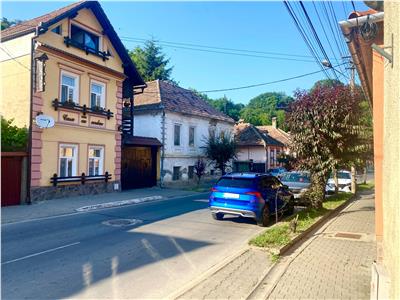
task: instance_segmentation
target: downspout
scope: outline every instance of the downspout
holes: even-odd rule
[[[32,203],[31,198],[31,180],[32,146],[32,134],[33,118],[32,113],[33,115],[33,101],[34,79],[34,59],[35,45],[36,41],[35,40],[39,35],[39,27],[36,27],[34,36],[31,39],[31,51],[30,74],[30,102],[29,123],[28,146],[27,169],[27,183],[26,181],[27,191],[26,197],[25,201],[27,205]]]
[[[162,189],[163,185],[164,169],[165,147],[165,136],[166,132],[165,127],[165,110],[164,105],[161,105],[162,111],[162,119],[161,121],[162,125],[161,129],[162,141],[161,157],[160,166],[160,186]]]
[[[384,16],[384,12],[379,12],[374,14],[357,17],[347,20],[338,22],[340,26],[346,42],[350,51],[350,53],[353,59],[353,62],[358,72],[362,86],[368,100],[372,108],[372,87],[370,87],[368,80],[366,77],[366,71],[364,68],[364,64],[361,63],[358,51],[357,52],[356,42],[353,38],[357,35],[353,34],[353,29],[358,27],[367,22],[375,23],[383,21]]]

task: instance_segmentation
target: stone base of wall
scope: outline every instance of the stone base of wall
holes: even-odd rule
[[[81,184],[77,184],[59,185],[55,187],[51,186],[43,187],[35,187],[31,188],[31,200],[32,202],[44,200],[64,198],[76,196],[87,195],[93,195],[105,193],[117,192],[121,191],[121,183],[118,181],[112,181],[107,183],[105,182],[96,182]],[[118,184],[118,189],[115,189],[114,184]]]
[[[206,176],[201,178],[200,184],[198,186],[197,178],[191,179],[171,181],[164,181],[163,184],[164,187],[173,188],[187,188],[201,186],[199,187],[209,186],[209,187],[213,186],[220,177],[221,176]]]

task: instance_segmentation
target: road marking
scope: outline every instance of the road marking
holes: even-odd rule
[[[15,259],[5,262],[1,263],[1,265],[3,265],[15,262],[29,258],[37,256],[43,254],[51,252],[65,248],[79,244],[80,244],[80,242],[76,242],[66,245],[62,246],[47,250],[36,253],[19,258]]]

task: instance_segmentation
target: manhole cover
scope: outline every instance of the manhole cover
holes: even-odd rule
[[[115,220],[111,220],[103,221],[102,224],[110,226],[119,227],[130,226],[139,224],[143,222],[142,220],[136,219],[113,219]]]
[[[359,239],[363,236],[360,234],[344,233],[340,232],[335,234],[335,237],[344,238],[355,239]]]

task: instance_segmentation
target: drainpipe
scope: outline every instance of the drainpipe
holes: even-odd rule
[[[161,121],[162,125],[161,129],[162,141],[161,155],[160,170],[160,186],[162,189],[163,185],[164,169],[165,147],[165,136],[166,132],[165,125],[165,109],[163,105],[161,105],[162,111],[162,119]]]
[[[372,87],[370,87],[368,80],[365,75],[366,71],[364,65],[360,62],[359,51],[355,41],[351,40],[357,35],[353,33],[353,29],[361,26],[366,22],[375,23],[383,21],[384,17],[384,12],[379,12],[374,14],[357,17],[343,21],[338,22],[340,26],[346,42],[350,51],[350,53],[353,59],[353,62],[358,72],[362,86],[367,98],[372,106]]]
[[[26,184],[27,188],[26,198],[25,200],[26,204],[32,204],[31,197],[31,180],[32,146],[32,137],[33,115],[32,117],[33,111],[33,104],[34,82],[34,58],[36,38],[39,36],[39,31],[40,27],[36,27],[35,33],[31,40],[31,51],[30,74],[30,104],[29,123],[28,146],[27,169],[27,180]]]

